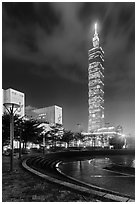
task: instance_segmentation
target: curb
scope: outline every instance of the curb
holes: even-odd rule
[[[42,178],[54,183],[62,185],[62,186],[70,188],[76,191],[78,191],[85,194],[91,194],[95,196],[103,199],[104,200],[114,201],[119,202],[134,202],[136,201],[127,197],[124,197],[115,195],[108,193],[103,192],[91,189],[74,184],[64,181],[58,180],[60,179],[53,178],[38,171],[28,166],[26,162],[27,162],[27,159],[25,159],[24,161],[23,159],[22,165],[23,167],[32,173]],[[58,167],[60,162],[59,161],[56,165],[57,169]]]

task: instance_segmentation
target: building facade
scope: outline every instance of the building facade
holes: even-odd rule
[[[30,119],[31,117],[39,120],[43,122],[47,122],[51,125],[55,125],[57,124],[62,125],[62,108],[58,106],[54,105],[54,106],[47,107],[36,109],[34,109],[30,111],[26,111],[26,114]]]
[[[25,114],[25,94],[19,91],[15,90],[11,88],[4,90],[3,88],[3,104],[6,104],[6,107],[9,108],[10,108],[11,104],[16,104],[20,106],[17,109],[16,105],[13,112],[21,117],[23,117]],[[7,109],[3,106],[3,114],[4,112],[8,113]]]
[[[104,126],[104,52],[102,48],[100,47],[98,34],[97,31],[97,24],[95,24],[95,31],[94,36],[92,42],[93,42],[93,46],[88,52],[89,67],[88,68],[88,78],[89,82],[88,84],[89,92],[89,96],[88,100],[89,104],[89,113],[88,128],[88,132],[92,132],[96,131]]]
[[[123,137],[122,133],[117,132],[117,127],[111,126],[107,127],[103,127],[99,129],[95,132],[90,133],[82,132],[83,136],[85,136],[85,144],[86,142],[85,146],[100,147],[104,148],[106,147],[111,148],[110,141],[111,139],[116,138],[118,139],[120,137],[122,138]]]

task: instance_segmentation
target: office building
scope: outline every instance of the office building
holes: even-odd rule
[[[31,118],[39,120],[42,122],[47,122],[51,125],[55,125],[57,124],[62,125],[62,108],[58,106],[54,105],[54,106],[47,107],[36,109],[32,109],[34,110],[28,111],[26,109],[26,114],[29,118],[33,117]]]

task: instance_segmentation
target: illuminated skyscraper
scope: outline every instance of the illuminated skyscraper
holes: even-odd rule
[[[88,71],[89,75],[89,85],[88,83],[89,91],[89,117],[88,130],[89,132],[93,132],[100,128],[104,126],[104,90],[103,92],[104,86],[104,66],[103,68],[104,60],[104,52],[100,46],[99,43],[99,39],[97,31],[97,24],[95,24],[95,31],[93,39],[93,47],[89,50],[88,54],[89,60],[89,66]]]

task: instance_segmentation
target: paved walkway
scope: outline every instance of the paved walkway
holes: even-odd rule
[[[65,174],[75,178],[86,183],[90,185],[90,184],[98,186],[113,191],[130,196],[135,199],[135,175],[127,172],[114,171],[110,168],[111,169],[106,169],[105,167],[111,164],[112,164],[110,159],[109,161],[109,158],[99,158],[99,157],[94,159],[83,161],[76,161],[67,163],[67,162],[59,166],[60,170],[65,173]],[[118,155],[119,159],[120,161],[120,155],[119,157]],[[121,158],[122,160],[122,155]]]
[[[49,159],[48,160],[48,155],[46,159],[42,158],[36,158],[25,160],[24,159],[23,164],[24,168],[42,178],[54,183],[59,184],[62,186],[67,187],[82,193],[83,194],[87,194],[96,196],[96,198],[100,198],[102,200],[111,201],[130,202],[134,202],[134,200],[127,196],[122,196],[122,195],[111,192],[109,192],[109,190],[102,189],[93,187],[93,188],[87,186],[83,186],[76,180],[75,179],[75,183],[70,181],[71,182],[66,181],[65,177],[63,180],[59,178],[54,177],[54,171],[50,176],[42,172],[42,167],[46,168],[45,170],[49,168],[52,172],[52,167],[55,165],[53,164],[58,162],[54,161],[59,159],[55,158],[56,155],[51,156],[51,154]]]

